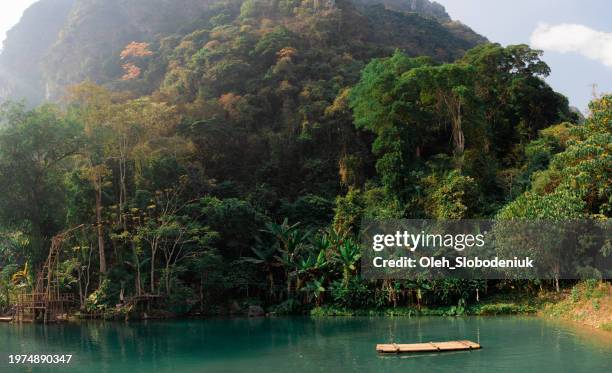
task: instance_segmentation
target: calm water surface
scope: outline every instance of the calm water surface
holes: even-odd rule
[[[124,323],[88,323],[53,326],[0,324],[0,372],[107,372],[111,373],[134,372],[293,372],[433,372],[442,371],[489,372],[612,372],[612,338],[605,333],[530,317],[501,317],[475,318],[323,318],[225,319],[213,320]],[[483,344],[483,350],[396,356],[380,356],[373,350],[376,343],[395,342],[402,343],[440,341],[455,339],[469,339]],[[12,366],[7,365],[8,353],[71,353],[76,357],[68,367]]]

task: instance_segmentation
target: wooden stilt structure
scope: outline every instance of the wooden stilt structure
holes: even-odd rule
[[[57,273],[62,245],[68,234],[83,226],[78,226],[53,237],[51,246],[48,257],[42,269],[38,274],[35,288],[32,293],[23,293],[18,296],[16,307],[15,321],[20,322],[36,322],[41,321],[45,323],[61,321],[66,311],[66,307],[75,301],[74,294],[64,294],[60,293],[59,282]]]

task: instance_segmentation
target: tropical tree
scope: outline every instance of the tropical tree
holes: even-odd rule
[[[266,224],[266,232],[270,234],[276,239],[278,247],[277,249],[278,253],[275,257],[280,266],[284,269],[288,296],[292,295],[293,279],[298,274],[295,270],[299,257],[308,241],[310,231],[302,232],[299,228],[299,223],[290,225],[287,218],[280,224],[270,222]]]
[[[29,111],[23,105],[7,104],[0,111],[0,119],[3,123],[0,129],[0,189],[4,192],[0,193],[0,219],[4,228],[17,231],[22,230],[29,236],[28,256],[36,266],[45,256],[46,248],[51,237],[62,229],[66,192],[61,178],[70,158],[76,155],[81,146],[80,124],[73,119],[65,116],[57,107],[45,106]]]
[[[111,173],[106,163],[107,159],[105,148],[112,134],[108,125],[113,113],[111,93],[105,89],[90,82],[86,82],[71,88],[68,99],[71,105],[71,115],[84,123],[84,146],[79,150],[81,171],[90,181],[94,190],[95,221],[99,258],[100,272],[103,278],[107,271],[106,256],[105,229],[103,219],[103,189],[109,185],[107,180]]]
[[[275,293],[274,271],[273,270],[278,264],[276,257],[277,253],[277,247],[273,245],[271,246],[266,246],[259,240],[258,244],[251,248],[254,255],[253,257],[247,257],[243,258],[243,261],[255,264],[260,265],[266,275],[268,291],[268,295],[270,299],[274,299]]]

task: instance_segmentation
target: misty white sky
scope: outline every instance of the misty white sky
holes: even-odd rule
[[[598,84],[598,92],[612,92],[612,24],[609,20],[609,16],[612,12],[612,2],[607,0],[436,0],[445,6],[452,18],[460,20],[492,41],[508,44],[527,43],[545,51],[544,59],[551,67],[552,73],[548,80],[553,87],[570,98],[570,103],[584,111],[591,96],[593,83]],[[22,11],[37,0],[0,0],[0,39],[4,40],[6,31],[19,21]]]
[[[20,18],[23,11],[30,5],[37,0],[0,0],[0,40],[4,40],[7,32],[12,26],[18,22]]]

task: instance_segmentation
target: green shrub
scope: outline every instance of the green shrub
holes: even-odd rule
[[[298,311],[300,304],[295,299],[291,298],[281,303],[270,308],[270,312],[274,314],[280,315],[284,315],[295,314],[297,310]]]
[[[192,307],[191,300],[196,299],[195,295],[193,291],[190,287],[179,284],[174,284],[172,290],[168,296],[167,302],[166,304],[167,310],[175,314],[184,314],[190,311]]]
[[[91,293],[88,297],[85,304],[85,309],[89,312],[97,311],[106,309],[109,305],[111,300],[110,289],[110,281],[106,278],[100,285],[98,289]]]
[[[330,291],[335,306],[350,308],[367,308],[371,306],[374,298],[366,283],[359,278],[354,277],[349,280],[347,287],[345,287],[342,281],[336,281],[331,284]]]
[[[571,298],[574,303],[578,302],[580,299],[580,291],[578,287],[576,286],[572,288],[571,293]]]

